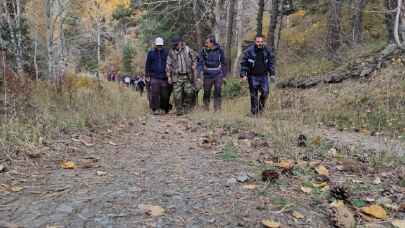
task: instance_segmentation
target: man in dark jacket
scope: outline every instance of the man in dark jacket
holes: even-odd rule
[[[145,75],[147,83],[150,87],[150,92],[149,103],[153,114],[161,114],[162,111],[166,113],[170,112],[170,104],[169,106],[170,94],[168,80],[166,73],[166,64],[168,52],[163,46],[165,41],[159,37],[155,39],[155,47],[149,51],[147,56],[145,68]]]
[[[256,115],[263,112],[265,107],[265,104],[269,94],[269,76],[274,80],[275,75],[274,62],[274,58],[271,50],[264,45],[263,36],[257,36],[255,40],[255,45],[250,46],[245,52],[241,64],[241,70],[240,75],[242,80],[248,80],[251,99],[251,114]],[[258,96],[260,91],[260,97]]]
[[[214,86],[214,110],[217,111],[221,109],[221,91],[223,79],[226,75],[226,64],[225,60],[224,51],[216,41],[214,36],[209,36],[206,40],[205,47],[201,51],[199,55],[198,60],[197,68],[199,75],[203,74],[203,85],[204,91],[203,100],[205,109],[209,111],[209,106],[211,98],[211,91]]]

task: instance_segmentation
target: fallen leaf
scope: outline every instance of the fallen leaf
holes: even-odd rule
[[[334,201],[331,205],[330,203],[331,210],[330,217],[332,222],[336,227],[345,228],[350,228],[355,227],[356,223],[356,221],[353,214],[349,208],[345,206],[345,204],[340,200],[336,201]]]
[[[9,189],[13,192],[19,192],[23,190],[24,188],[23,187],[15,186],[13,187],[12,187]]]
[[[262,223],[265,227],[270,228],[278,228],[282,225],[281,224],[270,219],[265,219],[267,220],[263,220]]]
[[[160,216],[164,214],[165,212],[165,211],[162,207],[158,206],[150,205],[144,205],[142,204],[138,206],[141,210],[144,210],[147,215],[154,217]]]
[[[312,192],[312,188],[301,186],[301,190],[305,193],[309,193],[308,194]]]
[[[319,175],[324,176],[329,176],[329,172],[327,168],[325,166],[321,165],[317,167],[316,170]]]
[[[323,182],[319,183],[312,183],[313,186],[318,188],[322,188],[328,185],[328,183],[326,182]]]
[[[314,167],[319,165],[322,161],[318,160],[312,160],[314,161],[310,161],[309,164],[310,167]]]
[[[257,186],[253,184],[249,184],[251,185],[243,185],[243,188],[246,189],[251,190],[255,190]]]
[[[71,161],[64,161],[61,163],[61,167],[64,169],[75,169],[76,167],[75,163]]]
[[[297,211],[293,211],[292,216],[297,219],[304,219],[305,217],[303,214]]]
[[[293,167],[294,163],[294,161],[292,160],[284,160],[280,161],[277,165],[279,167],[283,169],[291,169]]]
[[[110,141],[107,143],[113,146],[117,146],[119,145],[111,141]]]
[[[320,189],[322,191],[320,192],[325,192],[330,190],[330,186],[328,185],[325,186]]]
[[[364,128],[359,131],[364,134],[369,134],[369,130]]]
[[[395,227],[398,228],[405,228],[405,220],[401,220],[398,219],[394,220],[390,223]]]
[[[364,213],[368,215],[370,215],[376,218],[381,219],[387,219],[388,217],[386,211],[380,206],[376,204],[373,204],[373,205],[366,207],[362,207],[361,210]]]
[[[320,145],[321,143],[321,137],[320,136],[316,136],[312,141],[312,144],[316,145]]]

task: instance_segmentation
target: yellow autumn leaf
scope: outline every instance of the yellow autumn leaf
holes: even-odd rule
[[[293,14],[300,17],[306,16],[305,15],[305,11],[303,10],[299,10],[295,13]]]
[[[386,211],[380,206],[376,204],[373,204],[373,205],[361,208],[361,211],[366,214],[374,217],[380,219],[387,219],[388,217]]]
[[[312,192],[312,188],[301,186],[301,190],[305,193],[311,193]]]
[[[292,216],[297,219],[304,219],[305,217],[303,214],[297,211],[293,211]]]
[[[249,184],[251,185],[243,185],[243,188],[246,189],[251,190],[255,190],[257,186],[253,184]]]
[[[279,167],[285,169],[291,169],[293,167],[294,163],[294,161],[292,160],[284,160],[280,161],[277,165]]]
[[[391,223],[394,227],[399,228],[405,228],[405,220],[401,220],[396,219],[395,221],[394,219]]]
[[[338,200],[333,202],[330,204],[330,207],[334,207],[337,208],[345,206],[344,205],[343,201],[342,200]]]
[[[316,168],[315,168],[318,174],[322,176],[329,176],[329,171],[325,166],[321,165],[319,166]]]
[[[23,187],[15,186],[13,187],[12,187],[9,189],[13,192],[19,192],[23,190]]]
[[[270,219],[265,219],[267,220],[263,220],[262,223],[265,227],[270,228],[278,228],[282,225],[281,224]]]
[[[328,183],[327,182],[324,182],[320,183],[312,183],[313,186],[318,188],[322,188],[328,185]]]
[[[75,169],[76,167],[75,163],[71,161],[64,161],[61,163],[61,167],[64,169]]]

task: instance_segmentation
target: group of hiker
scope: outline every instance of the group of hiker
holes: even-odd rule
[[[137,91],[142,95],[143,95],[146,85],[145,79],[144,76],[139,74],[133,75],[126,74],[122,75],[118,74],[118,72],[114,69],[110,69],[107,73],[106,77],[107,81],[114,81],[119,83],[125,86],[133,88]]]
[[[157,115],[167,113],[171,110],[170,98],[173,93],[175,111],[177,115],[182,115],[191,111],[197,104],[198,93],[202,88],[203,92],[203,106],[205,110],[209,110],[212,96],[212,90],[214,87],[213,106],[214,111],[221,111],[221,91],[224,79],[226,77],[228,68],[223,50],[216,40],[214,36],[211,35],[206,38],[204,46],[199,53],[190,48],[182,38],[177,36],[172,39],[170,48],[165,48],[165,43],[163,38],[157,37],[154,42],[154,47],[150,49],[147,55],[145,67],[145,78],[149,91],[149,103],[152,113]],[[245,51],[241,63],[240,78],[248,81],[251,99],[251,115],[257,115],[264,111],[266,100],[269,95],[269,77],[275,77],[274,60],[272,51],[264,45],[263,37],[258,35],[255,39],[255,44],[251,46]]]

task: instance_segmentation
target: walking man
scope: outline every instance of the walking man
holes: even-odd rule
[[[264,110],[266,101],[269,95],[269,75],[273,81],[275,79],[274,58],[271,50],[264,45],[264,41],[263,36],[257,36],[255,40],[255,44],[251,46],[245,51],[241,64],[241,69],[240,76],[242,80],[248,80],[249,87],[251,99],[251,114],[255,116],[256,115],[262,113]],[[260,91],[260,97],[258,96]]]
[[[203,85],[204,93],[203,98],[204,108],[209,111],[209,107],[211,98],[211,91],[214,86],[214,111],[217,111],[221,109],[221,91],[223,79],[226,75],[226,65],[224,52],[220,45],[216,42],[215,37],[210,35],[206,40],[205,45],[202,49],[199,55],[197,69],[199,73],[199,77],[203,76]]]
[[[194,81],[194,72],[196,68],[196,56],[195,51],[188,47],[180,37],[175,37],[172,41],[173,47],[169,51],[167,60],[166,71],[169,83],[173,85],[173,90],[175,103],[176,113],[178,115],[182,115],[188,112],[192,109],[195,94]]]
[[[145,75],[147,83],[147,86],[150,86],[150,91],[149,102],[152,113],[156,115],[164,113],[168,113],[170,111],[169,106],[169,102],[170,98],[169,89],[168,79],[166,73],[166,64],[168,52],[163,46],[165,41],[160,37],[155,39],[155,47],[148,52],[145,67]]]

